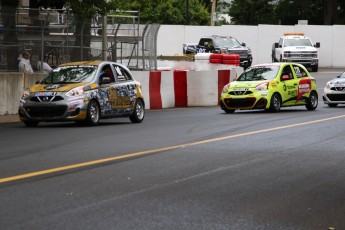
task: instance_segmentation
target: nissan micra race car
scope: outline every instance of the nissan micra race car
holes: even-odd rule
[[[94,61],[90,62],[76,62],[64,64],[55,69],[37,84],[24,92],[20,100],[18,113],[20,119],[25,125],[30,127],[37,126],[39,122],[58,121],[74,121],[91,125],[97,125],[101,118],[123,117],[126,116],[134,123],[139,123],[143,121],[145,113],[145,105],[140,83],[135,80],[128,68],[123,65],[113,62]]]
[[[329,105],[327,106],[332,107],[337,107],[338,104],[345,104],[345,72],[338,76],[325,84],[326,85],[324,89],[323,98],[324,103]]]
[[[318,105],[318,98],[316,82],[314,78],[310,76],[305,67],[300,64],[294,63],[270,63],[251,66],[247,69],[234,81],[224,86],[220,99],[220,107],[227,113],[232,113],[236,110],[249,109],[264,109],[273,112],[279,111],[281,107],[296,106],[305,106],[309,110],[315,110]]]

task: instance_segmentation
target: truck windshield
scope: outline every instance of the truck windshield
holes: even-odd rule
[[[284,44],[285,48],[287,46],[313,46],[312,42],[308,39],[285,39]]]
[[[279,70],[279,66],[260,66],[256,67],[250,67],[244,72],[240,75],[236,81],[254,81],[267,80],[271,80],[275,78],[276,77]]]
[[[220,47],[237,47],[242,45],[234,38],[228,37],[218,37],[214,39],[215,45],[215,46]]]
[[[42,83],[48,84],[67,83],[68,83],[91,82],[93,79],[97,70],[97,66],[68,66],[64,67],[61,67],[53,70],[47,77],[43,79]]]

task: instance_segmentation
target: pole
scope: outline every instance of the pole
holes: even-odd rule
[[[211,26],[215,26],[215,22],[214,17],[216,9],[216,0],[210,0],[212,4],[211,11]]]
[[[107,16],[105,15],[103,16],[102,31],[102,58],[104,61],[107,60],[107,46],[108,48],[107,42],[108,44],[107,37]]]

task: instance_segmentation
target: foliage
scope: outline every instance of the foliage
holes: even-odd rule
[[[186,23],[187,12],[186,7],[187,0],[168,0],[164,1],[152,0],[135,0],[131,1],[125,0],[113,0],[112,2],[117,4],[120,6],[119,9],[124,10],[139,10],[141,17],[141,21],[148,23],[169,24],[180,25]],[[188,0],[189,4],[188,16],[188,21],[190,25],[208,25],[210,18],[209,9],[199,0]]]
[[[341,0],[264,0],[233,0],[231,4],[228,12],[234,24],[254,25],[261,24],[274,24],[293,25],[298,23],[298,20],[308,20],[308,24],[320,25],[345,24],[345,1]]]

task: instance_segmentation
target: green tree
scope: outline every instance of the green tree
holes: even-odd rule
[[[274,14],[274,6],[273,1],[269,0],[233,0],[230,6],[229,11],[229,15],[232,19],[232,23],[235,24],[253,25],[273,23],[275,17]]]
[[[124,0],[118,0],[117,3],[121,6],[120,10],[139,10],[141,17],[141,21],[147,23],[169,24],[178,25],[185,24],[187,14],[186,10],[187,4],[187,0],[168,0],[164,1],[152,0],[136,0],[132,1]],[[189,11],[188,12],[190,25],[209,25],[210,15],[208,8],[201,0],[188,0]]]

